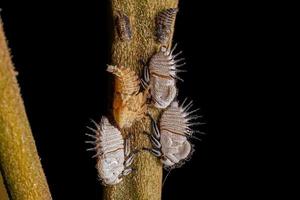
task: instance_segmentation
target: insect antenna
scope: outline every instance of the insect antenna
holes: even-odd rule
[[[163,187],[169,175],[172,170],[171,168],[169,171],[168,169],[168,172],[163,181],[162,186]]]

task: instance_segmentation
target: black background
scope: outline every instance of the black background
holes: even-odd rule
[[[108,1],[88,1],[82,2],[53,0],[49,1],[29,1],[5,0],[0,3],[2,10],[1,15],[16,69],[19,73],[18,78],[27,112],[43,167],[54,199],[101,199],[102,191],[94,166],[95,162],[91,157],[91,153],[84,151],[87,147],[84,142],[87,138],[84,134],[90,119],[99,120],[101,116],[107,112],[107,97],[110,77],[105,69],[110,57],[109,53],[111,22]],[[237,196],[239,192],[250,189],[245,183],[252,172],[242,170],[243,166],[248,165],[240,159],[246,156],[241,152],[246,143],[244,138],[233,137],[227,123],[238,123],[230,120],[230,116],[234,115],[231,106],[240,99],[232,100],[231,79],[237,71],[242,70],[236,67],[240,65],[247,69],[251,65],[251,61],[243,62],[243,51],[251,52],[242,47],[256,41],[253,36],[255,32],[242,26],[249,19],[237,17],[238,13],[228,5],[213,3],[209,4],[195,1],[180,1],[180,11],[177,20],[174,41],[178,43],[178,49],[183,50],[187,64],[185,68],[189,71],[180,75],[185,81],[179,84],[179,99],[182,100],[186,97],[194,100],[195,106],[202,109],[197,113],[204,116],[202,121],[208,123],[198,128],[206,133],[202,142],[194,141],[196,151],[191,161],[187,162],[182,168],[172,171],[163,189],[163,199],[183,199],[210,199],[217,195],[233,197]],[[239,79],[246,78],[244,71],[239,75]],[[241,132],[246,130],[237,128]],[[242,194],[248,196],[246,191]],[[241,109],[245,109],[242,104]]]

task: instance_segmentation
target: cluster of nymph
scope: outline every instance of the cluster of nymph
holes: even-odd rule
[[[183,80],[176,74],[184,70],[178,69],[184,65],[183,60],[177,58],[181,53],[174,54],[176,45],[172,48],[166,45],[170,42],[172,29],[178,9],[176,8],[170,8],[159,12],[156,18],[156,41],[161,44],[158,52],[154,53],[145,67],[144,65],[143,77],[139,78],[137,74],[132,69],[122,66],[118,66],[108,65],[107,71],[115,75],[115,93],[113,107],[113,114],[116,124],[116,126],[111,123],[107,117],[103,116],[100,123],[95,123],[96,129],[90,128],[95,134],[86,134],[94,139],[87,142],[95,145],[90,150],[96,151],[97,164],[96,167],[98,171],[99,177],[104,185],[113,185],[117,184],[121,181],[123,176],[130,174],[132,171],[131,165],[138,150],[131,151],[130,144],[130,136],[124,139],[121,133],[120,129],[130,127],[136,121],[146,116],[151,119],[151,132],[147,134],[152,144],[152,148],[142,148],[151,152],[154,156],[158,157],[165,168],[171,168],[180,166],[189,158],[193,151],[193,146],[190,142],[189,138],[194,138],[193,133],[197,132],[191,128],[199,122],[192,121],[200,117],[193,114],[198,110],[191,110],[192,105],[192,101],[188,102],[185,100],[180,105],[176,98],[178,91],[176,84],[177,80]],[[129,18],[123,12],[116,12],[116,29],[118,37],[123,41],[129,41],[132,37]],[[146,111],[149,106],[162,109],[161,115],[157,121]]]

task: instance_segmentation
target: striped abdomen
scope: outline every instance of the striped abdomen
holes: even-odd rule
[[[109,185],[113,185],[119,183],[122,179],[120,178],[122,173],[124,170],[124,158],[125,160],[124,151],[124,141],[120,131],[116,127],[112,126],[106,117],[102,117],[101,121],[99,125],[97,125],[97,129],[95,131],[96,135],[95,136],[95,143],[94,141],[95,146],[97,162],[96,166],[98,173],[99,177],[103,183]]]
[[[155,107],[160,108],[165,108],[170,105],[170,104],[174,99],[177,93],[176,83],[176,79],[182,80],[177,76],[177,72],[184,71],[176,68],[183,66],[185,63],[177,64],[184,59],[175,59],[181,52],[177,53],[178,54],[172,55],[177,45],[175,45],[173,49],[169,50],[163,46],[160,51],[153,55],[149,63],[148,71],[149,75],[149,79],[150,93]]]
[[[120,11],[117,12],[116,21],[116,26],[118,35],[122,41],[127,41],[131,40],[132,36],[132,34],[130,22],[129,18],[125,14]]]
[[[129,98],[130,96],[135,95],[139,92],[140,88],[140,81],[138,77],[134,71],[127,67],[121,66],[116,66],[108,65],[107,71],[112,73],[117,77],[115,83],[115,89],[117,93],[121,94],[122,99],[125,100]]]
[[[161,150],[164,156],[161,160],[163,164],[169,167],[180,163],[184,161],[191,154],[192,150],[192,146],[190,142],[186,139],[191,135],[192,131],[190,127],[191,124],[189,122],[191,118],[189,118],[189,114],[187,111],[191,104],[186,107],[182,107],[177,104],[179,103],[175,101],[164,111],[160,119],[159,127],[161,136],[160,138],[161,146]]]
[[[168,8],[170,9],[166,9],[160,12],[159,13],[156,18],[156,33],[157,41],[162,44],[167,44],[169,41],[170,40],[172,27],[174,26],[176,15],[178,11],[178,9],[176,8]]]
[[[120,128],[126,127],[130,127],[135,121],[141,119],[144,115],[146,108],[145,101],[146,103],[146,95],[142,93],[139,93],[140,87],[140,80],[134,71],[129,68],[124,67],[110,66],[110,64],[106,70],[112,73],[117,76],[115,83],[115,92],[113,106],[113,113],[115,120]]]

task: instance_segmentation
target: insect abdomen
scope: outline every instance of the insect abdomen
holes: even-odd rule
[[[146,100],[146,96],[142,93],[139,93],[140,87],[140,81],[138,77],[134,71],[129,68],[113,66],[109,65],[107,71],[111,72],[117,77],[115,83],[115,93],[113,105],[113,111],[114,117],[117,123],[120,128],[126,127],[130,127],[133,123],[135,121],[142,118],[144,114],[146,108],[145,104]]]
[[[118,13],[117,11],[116,22],[117,31],[119,36],[122,41],[127,41],[131,40],[132,36],[132,34],[130,22],[129,18],[125,14],[120,11]]]
[[[105,185],[113,185],[118,183],[122,180],[120,177],[124,169],[124,159],[125,161],[124,152],[124,140],[120,131],[116,127],[112,126],[106,117],[102,117],[100,124],[97,126],[95,138],[96,139],[94,143],[96,152],[97,163],[96,166],[98,173],[99,177]]]
[[[180,79],[176,73],[182,71],[177,69],[177,68],[185,64],[177,64],[184,59],[175,59],[181,52],[175,55],[172,54],[176,47],[176,44],[171,51],[166,48],[162,47],[160,51],[153,55],[149,63],[149,70],[148,70],[150,82],[149,87],[150,85],[150,91],[153,103],[155,107],[160,108],[165,108],[170,105],[170,104],[174,99],[177,94],[176,79]]]
[[[176,8],[170,8],[162,11],[157,15],[156,20],[157,27],[156,28],[156,33],[157,41],[162,44],[166,44],[169,42],[171,35],[171,30],[173,25],[174,25],[177,12],[178,12],[178,9]]]
[[[116,66],[108,65],[107,71],[112,73],[117,76],[116,80],[115,85],[116,83],[116,92],[121,94],[124,97],[134,95],[138,93],[140,89],[140,81],[138,77],[134,71],[129,68],[121,66],[120,67]]]
[[[181,107],[179,107],[177,102],[175,101],[164,111],[160,119],[160,126],[161,136],[160,140],[162,147],[161,149],[164,157],[161,161],[167,166],[172,166],[180,163],[186,159],[191,153],[192,147],[191,143],[187,139],[188,134],[190,129],[188,123],[189,119],[186,116]]]

